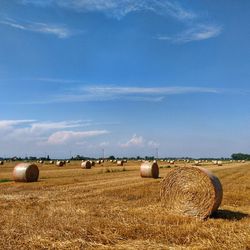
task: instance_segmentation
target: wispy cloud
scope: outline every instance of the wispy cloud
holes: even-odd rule
[[[163,0],[70,0],[43,0],[45,1],[37,0],[20,0],[24,4],[33,4],[39,6],[45,7],[52,6],[58,6],[64,8],[70,9],[79,12],[99,12],[103,13],[108,16],[115,18],[120,19],[130,13],[135,12],[145,11],[152,12],[158,15],[170,16],[177,19],[181,20],[192,19],[196,16],[192,11],[184,9],[179,3],[175,1]]]
[[[93,131],[59,131],[52,134],[48,139],[48,143],[51,144],[63,144],[76,141],[90,137],[94,137],[110,133],[106,130],[95,130]]]
[[[33,122],[35,122],[35,120],[0,120],[0,129],[7,129],[11,128],[15,126],[27,124],[29,124]]]
[[[131,139],[130,139],[125,143],[120,144],[120,146],[124,148],[133,147],[143,146],[145,142],[145,140],[142,136],[138,136],[135,134],[134,134]]]
[[[83,128],[87,126],[92,126],[92,121],[88,120],[84,121],[80,120],[76,121],[63,121],[55,122],[28,120],[0,120],[0,135],[1,139],[0,144],[1,146],[6,144],[14,146],[17,145],[22,148],[22,147],[26,148],[26,146],[39,150],[40,147],[44,147],[48,146],[51,149],[57,145],[72,147],[76,146],[78,144],[83,142],[83,139],[87,144],[88,139],[100,136],[111,133],[105,129],[89,129],[87,130]],[[99,146],[99,140],[95,143]]]
[[[68,28],[64,25],[60,25],[37,22],[23,21],[19,21],[12,19],[8,18],[6,19],[0,20],[0,24],[3,25],[16,29],[33,32],[53,35],[59,38],[67,38],[73,35],[74,33],[73,31]]]
[[[139,136],[136,134],[134,134],[128,141],[124,143],[120,143],[119,146],[123,148],[138,147],[145,147],[154,148],[159,147],[160,144],[155,141],[151,140],[146,140],[143,136]]]
[[[163,101],[166,96],[172,95],[189,94],[207,93],[216,94],[221,92],[216,89],[212,88],[192,87],[107,87],[103,87],[84,87],[71,90],[66,93],[53,97],[53,102],[77,102],[100,101],[125,100],[130,101],[156,102]]]
[[[166,40],[170,41],[174,43],[186,43],[196,41],[206,40],[212,38],[217,37],[222,31],[222,27],[218,25],[196,25],[195,27],[189,28],[183,32],[179,34],[173,36],[169,36],[161,35],[157,36],[157,39],[162,40]]]

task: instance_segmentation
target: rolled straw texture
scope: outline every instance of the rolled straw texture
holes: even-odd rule
[[[81,167],[85,169],[91,169],[92,165],[93,164],[89,161],[85,161],[81,163]]]
[[[39,176],[39,170],[37,166],[38,165],[27,163],[21,163],[17,165],[16,165],[13,171],[13,177],[14,181],[19,182],[35,182],[38,180]]]
[[[214,212],[218,209],[221,203],[223,195],[223,191],[222,186],[219,179],[209,171],[206,169],[198,167],[180,167],[170,171],[164,179],[161,184],[160,195],[165,207],[170,211],[174,213],[198,217],[204,219],[210,216]]]
[[[140,171],[141,177],[156,178],[160,177],[159,176],[159,168],[157,163],[155,162],[143,162],[140,167]]]

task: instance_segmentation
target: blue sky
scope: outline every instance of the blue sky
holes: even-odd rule
[[[156,148],[159,148],[159,156],[171,156],[212,157],[229,156],[236,151],[250,153],[250,102],[249,98],[250,62],[250,2],[246,0],[237,1],[229,0],[192,0],[186,1],[150,0],[0,0],[0,150],[0,156],[48,155],[55,157],[66,157],[78,154],[98,157],[102,155],[102,148],[106,149],[104,154],[119,156],[155,155]]]

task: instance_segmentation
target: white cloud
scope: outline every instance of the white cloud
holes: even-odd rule
[[[67,94],[63,94],[55,96],[52,98],[51,102],[77,102],[100,101],[110,101],[119,99],[120,100],[134,101],[153,102],[158,102],[163,101],[165,97],[169,95],[192,94],[205,93],[209,93],[213,94],[220,93],[220,91],[214,88],[190,87],[106,87],[100,86],[102,87],[86,87],[74,89],[67,91]]]
[[[150,140],[150,142],[149,140],[147,144],[149,147],[156,148],[160,146],[160,144],[154,141]]]
[[[93,131],[59,131],[52,134],[48,139],[48,143],[51,144],[63,144],[74,141],[78,141],[84,138],[99,136],[101,135],[108,134],[109,132],[105,130],[95,130]]]
[[[98,145],[101,147],[105,147],[110,145],[110,143],[105,141],[106,142],[102,142]]]
[[[12,28],[18,29],[20,30],[34,32],[38,33],[49,34],[54,35],[59,38],[67,38],[73,35],[75,33],[74,32],[70,30],[70,29],[63,25],[50,24],[46,23],[34,22],[26,22],[28,21],[22,22],[17,22],[16,20],[7,18],[9,19],[0,20],[0,24],[8,26]]]
[[[32,122],[35,122],[35,120],[0,120],[0,130],[5,129],[9,129],[15,126],[21,125],[24,124],[28,124]]]
[[[174,36],[167,36],[161,35],[157,36],[157,39],[162,40],[168,40],[174,43],[186,43],[194,41],[198,41],[205,40],[216,37],[222,32],[222,27],[217,25],[195,25],[197,26],[188,29],[181,33]]]
[[[161,145],[157,142],[153,140],[147,140],[143,137],[142,136],[138,136],[135,134],[134,134],[131,139],[130,139],[125,143],[120,143],[119,146],[123,148],[138,147],[143,147],[156,148],[160,146]]]
[[[137,147],[139,146],[143,146],[145,142],[144,138],[141,136],[137,136],[135,133],[130,140],[123,144],[120,144],[120,146],[125,148],[137,146]]]
[[[196,15],[192,12],[183,8],[179,3],[175,1],[163,0],[70,0],[43,0],[45,1],[37,0],[20,0],[24,4],[33,4],[39,6],[45,7],[52,6],[57,6],[73,10],[79,12],[102,12],[108,16],[120,19],[130,13],[134,12],[145,11],[152,12],[159,15],[170,16],[179,20],[186,20],[195,18]]]

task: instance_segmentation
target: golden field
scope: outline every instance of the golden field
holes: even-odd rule
[[[89,170],[80,168],[80,162],[73,162],[63,167],[46,164],[38,164],[40,171],[39,183],[16,183],[12,181],[3,182],[6,180],[11,180],[13,167],[18,163],[10,162],[0,167],[0,220],[0,249],[153,249],[250,249],[250,163],[229,163],[219,167],[206,164],[202,164],[220,178],[224,191],[224,196],[222,204],[218,212],[213,217],[203,221],[195,218],[172,215],[162,206],[159,195],[160,183],[169,170],[164,162],[159,162],[161,179],[151,179],[141,178],[139,174],[140,162],[130,162],[119,168],[115,164],[106,162],[102,165],[98,165]],[[176,166],[183,166],[185,163],[177,162]]]

